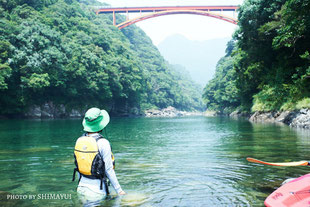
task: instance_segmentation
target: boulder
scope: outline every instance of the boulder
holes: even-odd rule
[[[303,128],[308,129],[310,129],[310,110],[308,109],[301,109],[291,121],[289,125],[293,127]]]
[[[202,113],[200,112],[190,112],[180,111],[175,108],[171,106],[168,107],[160,110],[152,109],[150,109],[145,111],[145,117],[176,117],[187,116],[191,116],[202,115]]]
[[[301,128],[310,129],[310,110],[308,109],[302,109],[298,111],[293,111],[273,112],[256,112],[251,116],[249,120],[253,122],[277,122],[284,123],[290,126],[295,127]]]

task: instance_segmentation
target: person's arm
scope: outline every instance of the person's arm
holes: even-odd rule
[[[120,195],[124,195],[125,193],[122,189],[117,179],[115,172],[113,168],[113,163],[111,153],[111,149],[109,141],[105,139],[101,139],[97,142],[101,144],[99,144],[99,149],[105,163],[105,168],[106,176],[107,176],[116,192]]]

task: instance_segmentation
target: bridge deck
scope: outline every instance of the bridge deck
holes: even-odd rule
[[[103,7],[98,8],[97,13],[97,14],[104,13],[133,13],[142,12],[140,13],[147,12],[156,12],[172,10],[192,10],[211,11],[235,11],[240,7],[236,6],[166,6],[164,7],[107,7],[101,8]]]

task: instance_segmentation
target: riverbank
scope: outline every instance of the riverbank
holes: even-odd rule
[[[272,123],[281,123],[297,128],[310,129],[310,109],[302,109],[293,111],[271,112],[256,112],[252,113],[237,111],[230,113],[211,111],[207,111],[203,114],[206,116],[226,116],[238,118],[238,117],[242,117],[247,119],[251,122]]]
[[[283,123],[288,125],[292,127],[308,129],[310,129],[310,109],[300,109],[302,110],[293,111],[273,112],[256,112],[250,116],[249,120],[252,122],[262,122]]]
[[[82,118],[87,108],[83,109],[67,109],[62,105],[56,106],[52,103],[47,103],[41,106],[34,106],[29,108],[27,112],[15,117],[30,118],[46,118],[50,119],[57,118]],[[195,112],[181,111],[171,106],[161,109],[150,109],[145,111],[141,111],[137,109],[128,111],[121,111],[123,110],[115,111],[111,111],[109,112],[111,116],[120,117],[171,117],[194,116],[200,116],[204,115],[204,112],[200,112],[196,111]]]
[[[145,117],[174,117],[191,116],[199,116],[203,115],[203,112],[194,112],[180,111],[173,107],[169,106],[169,107],[159,110],[155,109],[146,110],[145,113]]]
[[[273,123],[282,123],[288,125],[292,127],[299,128],[310,129],[310,109],[303,109],[299,110],[292,111],[272,112],[257,112],[251,113],[235,111],[229,114],[223,114],[232,117],[243,117],[247,118],[250,122]]]
[[[195,112],[182,111],[170,106],[163,109],[150,109],[140,113],[135,113],[131,114],[127,113],[118,115],[119,114],[113,114],[111,115],[116,116],[153,117],[171,117],[194,116],[221,116],[221,115],[233,117],[244,117],[248,119],[252,122],[283,123],[293,127],[308,129],[310,129],[310,109],[303,109],[294,111],[272,112],[256,112],[251,114],[246,112],[235,111],[231,113],[222,113],[213,111],[199,112],[195,111]],[[42,106],[35,106],[29,109],[28,112],[23,115],[23,117],[28,118],[82,118],[84,114],[84,110],[80,110],[74,109],[68,110],[63,106],[56,106],[51,103],[48,103]]]

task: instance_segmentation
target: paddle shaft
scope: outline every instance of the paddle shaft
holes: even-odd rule
[[[248,157],[249,158],[245,158],[250,162],[262,164],[276,166],[306,166],[310,165],[310,163],[307,161],[301,161],[293,162],[279,163],[275,163],[267,162]]]

